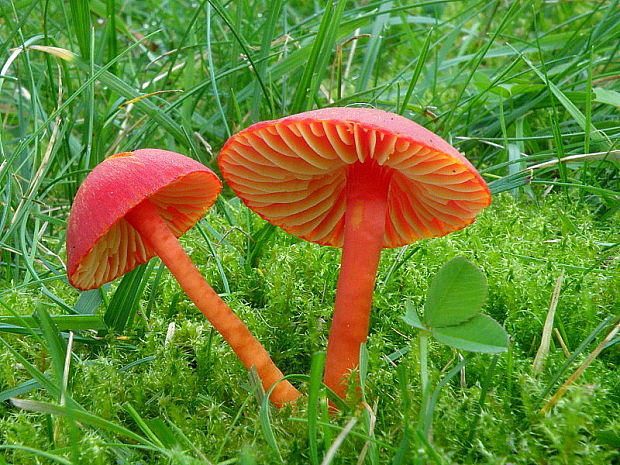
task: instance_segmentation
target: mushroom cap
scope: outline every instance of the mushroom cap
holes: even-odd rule
[[[246,205],[266,220],[303,239],[325,245],[342,247],[346,196],[347,167],[356,163],[371,163],[377,167],[377,183],[387,173],[390,184],[383,247],[397,247],[425,238],[441,236],[463,228],[473,222],[476,215],[490,203],[490,192],[485,182],[469,161],[445,140],[423,127],[399,115],[376,109],[364,108],[328,108],[301,113],[276,120],[257,123],[234,135],[224,145],[219,156],[219,166],[226,181]]]
[[[156,255],[124,217],[134,207],[147,198],[151,201],[177,238],[194,225],[205,213],[215,201],[221,189],[221,181],[211,170],[195,160],[173,152],[154,149],[143,149],[110,156],[92,170],[78,189],[69,215],[67,235],[67,272],[70,283],[77,288],[83,290],[96,288],[128,272]]]

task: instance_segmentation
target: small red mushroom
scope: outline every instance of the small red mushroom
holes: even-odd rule
[[[375,276],[382,248],[403,246],[421,239],[445,235],[469,225],[480,211],[490,204],[490,192],[485,182],[466,158],[440,137],[404,117],[377,109],[361,108],[327,108],[255,124],[231,137],[222,148],[219,163],[224,178],[246,205],[267,220],[288,232],[309,241],[343,248],[340,274],[338,279],[334,316],[329,336],[325,372],[325,384],[342,397],[346,394],[346,375],[358,366],[360,346],[367,338]]]
[[[215,201],[221,189],[221,182],[213,172],[195,160],[176,153],[153,149],[143,149],[113,155],[94,168],[78,189],[68,220],[67,243],[67,272],[70,283],[78,289],[84,290],[96,288],[128,272],[157,255],[173,274],[187,295],[229,344],[247,368],[255,367],[265,389],[269,389],[284,376],[274,364],[267,352],[238,317],[208,284],[182,248],[177,239],[197,222]],[[288,381],[281,381],[275,387],[269,399],[277,406],[295,400],[300,394]]]

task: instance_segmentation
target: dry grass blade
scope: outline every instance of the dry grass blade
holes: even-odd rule
[[[529,170],[538,169],[556,165],[556,164],[568,162],[579,162],[599,160],[609,160],[620,161],[620,150],[610,150],[612,151],[607,151],[591,153],[570,155],[559,159],[550,160],[530,166],[526,169]]]
[[[362,402],[363,407],[365,408],[369,415],[368,434],[371,438],[373,436],[376,423],[376,414],[378,406],[378,401],[376,401],[371,409],[369,404],[365,402]],[[371,445],[372,445],[371,440],[367,440],[362,449],[358,460],[356,465],[361,465],[365,462],[366,456]]]
[[[561,347],[564,354],[567,359],[570,355],[570,352],[559,331],[557,328],[553,328],[553,333]]]
[[[357,417],[352,417],[338,435],[327,451],[321,464],[322,465],[327,465],[331,464],[338,450],[344,441],[347,436],[351,431],[356,424],[358,419]]]
[[[603,340],[597,346],[592,352],[573,373],[540,410],[540,414],[546,414],[562,397],[566,393],[568,389],[577,379],[590,365],[598,356],[607,345],[616,335],[620,330],[620,323],[619,321]]]
[[[540,345],[533,363],[532,366],[532,370],[534,374],[539,374],[542,370],[544,361],[549,351],[550,342],[553,328],[553,323],[564,275],[563,271],[562,274],[557,278],[552,297],[549,309],[543,329]]]

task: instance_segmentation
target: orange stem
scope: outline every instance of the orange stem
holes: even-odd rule
[[[352,164],[347,174],[346,211],[345,215],[344,238],[340,273],[337,286],[334,315],[328,341],[324,379],[325,384],[341,397],[345,397],[347,388],[346,377],[349,372],[359,366],[360,345],[367,340],[371,306],[377,268],[383,243],[389,184],[389,174],[383,172],[372,162]]]
[[[247,368],[255,367],[266,391],[283,377],[282,372],[275,366],[268,353],[260,343],[251,333],[243,322],[217,294],[204,278],[195,266],[165,222],[160,217],[155,206],[150,201],[146,200],[127,213],[126,218],[142,237],[155,251],[165,265],[175,277],[186,294],[209,321],[228,343]],[[285,380],[278,383],[271,394],[270,400],[277,406],[296,400],[301,393]]]

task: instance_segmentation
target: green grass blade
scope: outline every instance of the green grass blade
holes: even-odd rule
[[[48,452],[25,446],[17,445],[0,445],[0,450],[16,450],[24,452],[64,465],[75,465],[75,463],[63,457]]]
[[[47,315],[48,323],[60,331],[100,330],[107,328],[100,315]],[[0,324],[19,326],[23,327],[24,323],[30,326],[36,325],[40,317],[26,316],[21,317],[9,316],[0,316]],[[39,308],[36,312],[44,312],[44,310]]]
[[[72,408],[51,404],[46,402],[18,399],[12,399],[12,403],[17,407],[25,410],[35,412],[70,418],[76,421],[109,431],[115,434],[126,437],[154,451],[162,451],[156,444],[124,427],[86,411],[78,410]]]
[[[590,138],[595,142],[600,144],[607,149],[611,149],[612,145],[611,142],[604,132],[598,130],[591,122],[587,125],[586,117],[568,97],[551,81],[536,67],[524,56],[520,56],[523,60],[537,76],[541,79],[564,108],[584,131],[588,130]]]
[[[366,49],[363,62],[357,79],[356,90],[358,92],[365,91],[373,73],[377,72],[377,61],[383,40],[383,31],[390,18],[392,4],[391,0],[381,4],[374,21]]]
[[[131,325],[135,314],[137,305],[141,297],[148,278],[144,276],[147,269],[147,265],[141,265],[124,276],[121,281],[111,300],[105,313],[103,319],[108,328],[117,332],[122,332],[126,327]]]
[[[328,60],[332,53],[338,27],[346,2],[343,0],[338,0],[335,7],[332,0],[328,0],[322,18],[318,31],[314,40],[311,52],[301,77],[298,83],[290,108],[290,113],[297,113],[307,110],[311,108],[326,69]]]
[[[47,343],[46,345],[52,360],[52,368],[55,374],[55,382],[60,386],[63,378],[67,347],[66,343],[60,335],[59,331],[47,312],[41,305],[35,309],[34,318],[40,328]]]
[[[313,355],[310,370],[310,382],[308,390],[308,437],[310,460],[312,465],[319,465],[318,447],[319,441],[318,434],[319,430],[318,426],[320,393],[322,384],[323,371],[325,360],[325,352],[318,352]]]

